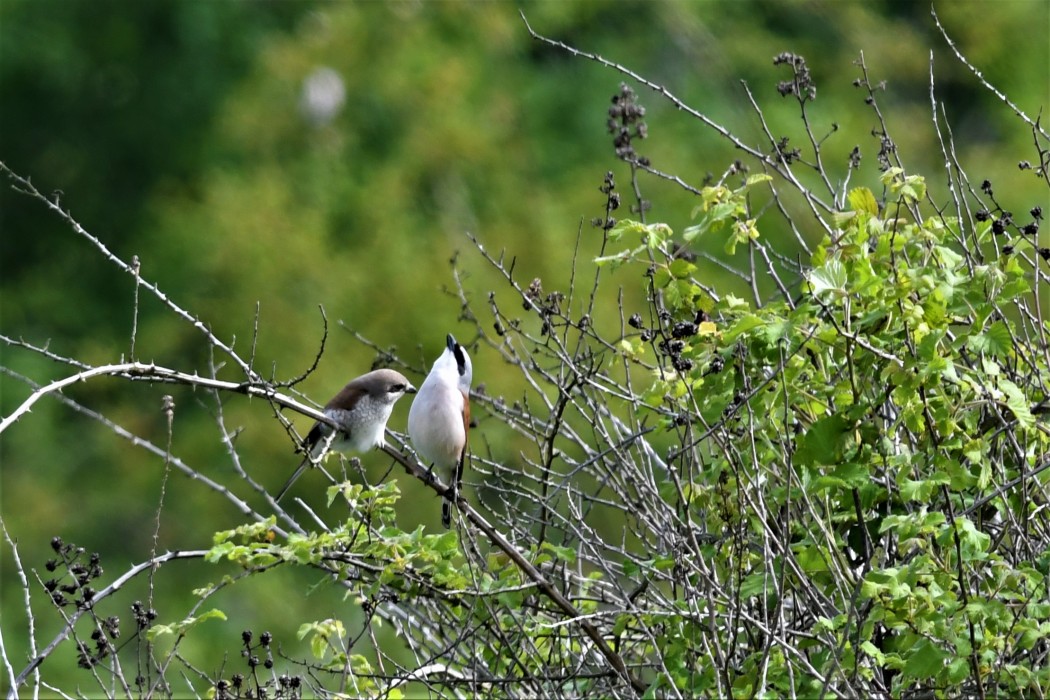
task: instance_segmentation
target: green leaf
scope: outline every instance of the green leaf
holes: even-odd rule
[[[738,219],[733,222],[731,233],[724,247],[726,253],[732,255],[735,253],[737,245],[746,243],[759,237],[759,233],[755,225],[755,219]]]
[[[1031,292],[1031,287],[1027,279],[1023,278],[1016,278],[1004,284],[997,297],[1000,302],[1011,300],[1017,297]]]
[[[696,265],[684,259],[679,258],[674,260],[673,260],[669,266],[669,271],[672,276],[677,279],[682,279],[687,278],[697,270]]]
[[[969,661],[966,657],[958,656],[947,664],[947,678],[949,683],[956,684],[961,683],[969,677],[971,670]]]
[[[629,234],[640,235],[644,234],[646,228],[645,224],[629,219],[624,219],[617,222],[615,226],[609,231],[608,235],[610,240],[617,240],[624,236]]]
[[[865,641],[861,643],[860,648],[863,652],[874,659],[878,663],[882,663],[885,657],[884,653],[870,641]]]
[[[796,454],[796,459],[800,464],[813,466],[824,465],[833,465],[839,463],[842,459],[848,436],[851,432],[851,424],[845,417],[839,414],[835,414],[820,419],[813,424],[799,440],[799,448]]]
[[[666,305],[673,310],[677,310],[683,307],[690,307],[694,289],[696,289],[692,284],[686,281],[677,280],[668,284],[664,291],[664,298]]]
[[[984,559],[989,549],[991,542],[991,536],[979,530],[971,520],[964,517],[956,518],[955,525],[963,560],[968,561]],[[944,544],[951,541],[950,537],[951,533],[950,528],[946,528],[941,538]]]
[[[906,678],[923,680],[935,678],[941,672],[945,665],[945,661],[952,656],[938,647],[932,644],[927,639],[923,639],[910,648],[903,670],[903,674]]]
[[[548,552],[554,555],[559,561],[573,564],[576,562],[577,554],[576,550],[566,547],[557,546],[549,542],[542,542],[540,549],[541,552]]]
[[[824,265],[811,271],[808,279],[814,296],[821,296],[831,293],[842,295],[846,294],[847,274],[845,267],[839,259],[829,259]]]
[[[735,342],[741,336],[756,328],[762,327],[766,323],[762,318],[754,314],[745,314],[739,318],[736,322],[725,331],[723,336],[724,340],[727,344]]]
[[[619,342],[618,347],[624,355],[631,359],[635,359],[645,352],[645,344],[639,339],[632,339],[624,338]]]
[[[771,585],[769,578],[769,573],[765,571],[751,574],[745,577],[741,583],[739,591],[740,597],[744,599],[762,595]]]
[[[866,187],[858,187],[850,191],[848,195],[848,199],[851,209],[856,212],[865,212],[874,216],[878,216],[878,204],[871,190]]]
[[[830,472],[829,476],[843,481],[848,487],[853,488],[859,487],[868,484],[871,478],[870,471],[867,465],[852,462],[840,465]]]
[[[683,240],[688,243],[692,241],[699,236],[704,234],[709,226],[709,222],[705,220],[699,224],[693,225],[685,228],[682,232]]]
[[[221,610],[213,609],[194,617],[188,617],[181,621],[165,625],[156,625],[150,628],[147,634],[147,640],[153,642],[159,637],[171,634],[172,635],[181,636],[185,634],[190,630],[203,622],[214,619],[225,621],[227,617]]]
[[[789,339],[795,328],[794,324],[791,320],[783,318],[773,318],[763,326],[760,332],[769,344],[773,344],[782,339]]]
[[[645,244],[650,250],[658,247],[664,242],[673,236],[673,231],[666,223],[656,223],[645,225],[645,234],[643,238]]]
[[[1001,359],[1009,357],[1012,352],[1013,342],[1009,330],[1004,322],[1000,320],[994,323],[982,332],[967,337],[967,348],[973,351],[987,353]]]
[[[329,639],[340,640],[345,637],[345,629],[342,622],[336,619],[328,619],[322,621],[318,621],[302,624],[297,631],[297,637],[301,640],[311,635],[310,644],[311,652],[315,658],[319,660],[324,658],[329,647]],[[335,648],[339,647],[340,643],[335,643]]]
[[[832,223],[836,229],[846,229],[849,223],[857,219],[857,212],[851,211],[846,212],[832,212]]]
[[[1031,428],[1034,424],[1034,417],[1031,412],[1028,401],[1019,387],[1009,380],[1004,377],[1000,377],[998,383],[999,387],[1007,397],[1006,404],[1010,408],[1019,424],[1025,428]]]
[[[748,176],[745,181],[744,188],[750,188],[757,184],[772,181],[772,176],[765,174],[754,174]]]
[[[625,250],[618,253],[594,258],[593,262],[599,267],[609,266],[612,269],[616,269],[633,258],[635,251]]]
[[[929,503],[933,495],[941,486],[950,483],[950,478],[946,473],[937,471],[922,480],[914,480],[906,478],[901,479],[898,485],[902,500],[923,503]]]

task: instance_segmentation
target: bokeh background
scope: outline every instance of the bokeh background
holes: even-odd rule
[[[491,290],[510,315],[522,307],[465,235],[515,258],[519,283],[542,277],[546,289],[567,288],[579,231],[578,267],[590,274],[601,236],[588,222],[603,212],[602,178],[612,170],[626,196],[630,170],[616,159],[606,125],[608,104],[625,76],[531,40],[519,12],[542,34],[613,60],[657,82],[749,143],[767,148],[741,83],[749,85],[774,132],[804,146],[797,103],[776,93],[776,83],[790,76],[771,62],[783,50],[804,55],[819,89],[808,115],[818,137],[839,126],[825,144],[824,160],[840,177],[854,145],[865,156],[852,184],[877,185],[875,117],[853,82],[861,51],[873,81],[887,81],[879,101],[906,166],[929,177],[935,197],[944,166],[930,116],[930,60],[962,164],[975,184],[989,177],[1003,205],[1020,212],[1048,202],[1034,175],[1016,164],[1036,160],[1030,131],[952,56],[923,1],[736,2],[273,2],[0,0],[0,159],[46,192],[56,191],[81,224],[124,260],[138,255],[144,275],[247,356],[254,341],[257,366],[285,380],[311,366],[322,334],[320,304],[331,322],[326,354],[301,390],[322,403],[347,380],[370,367],[377,355],[352,336],[357,331],[421,370],[439,353],[446,331],[477,340],[453,293],[452,258],[480,315]],[[103,554],[103,565],[114,575],[150,554],[163,463],[54,401],[45,400],[0,439],[0,509],[27,569],[41,570],[54,534]],[[112,363],[129,354],[134,286],[63,222],[5,184],[0,193],[0,332],[93,363]],[[1043,0],[959,0],[935,3],[939,16],[958,46],[986,77],[1033,118],[1050,104],[1050,5]],[[97,379],[66,393],[159,445],[167,439],[160,396],[176,398],[174,453],[203,473],[230,482],[232,473],[207,397],[186,390]],[[231,616],[191,639],[186,652],[207,669],[219,668],[245,627],[272,630],[293,656],[297,624],[338,606],[342,591],[313,585],[315,575],[289,571],[239,586],[212,602]],[[650,136],[635,147],[657,167],[697,186],[741,157],[726,140],[637,84]],[[276,489],[295,465],[291,442],[264,403],[231,395],[223,408],[249,473]],[[208,547],[212,532],[242,522],[223,498],[176,474],[169,479],[160,530],[160,550]],[[208,350],[198,333],[144,295],[138,317],[137,357],[187,371],[207,371]],[[163,622],[182,618],[192,603],[187,590],[227,573],[219,567],[178,563],[156,576],[155,605]],[[670,183],[648,178],[641,185],[653,207],[647,216],[680,230],[689,224],[693,198]],[[21,595],[6,546],[0,556],[5,641],[16,660],[25,645]],[[479,343],[474,375],[490,394],[521,398],[521,382]],[[69,374],[68,367],[1,345],[3,365],[40,383]],[[437,527],[439,504],[406,479],[402,527]],[[485,454],[511,461],[528,448],[480,417]],[[0,410],[7,416],[31,391],[26,385],[0,374]],[[711,264],[701,266],[705,282],[726,291],[741,282]],[[772,218],[762,233],[792,256],[792,238]],[[599,299],[599,321],[616,328],[616,295]],[[628,304],[641,304],[641,279],[619,278]],[[139,580],[110,614],[127,615],[126,602],[149,594]],[[58,629],[55,613],[40,609],[41,641]],[[378,476],[390,466],[386,458],[366,457],[366,467]],[[390,426],[402,430],[408,401],[396,409]],[[719,241],[707,252],[724,258]]]

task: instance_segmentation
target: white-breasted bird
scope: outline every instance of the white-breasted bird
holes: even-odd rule
[[[408,420],[408,433],[417,452],[434,467],[451,470],[452,489],[442,506],[442,523],[447,528],[451,523],[452,507],[458,496],[468,441],[470,414],[469,394],[472,378],[472,364],[464,348],[449,334],[446,339],[446,347],[425,379],[411,405]]]
[[[417,389],[400,373],[391,369],[378,369],[353,379],[334,397],[324,406],[323,413],[338,425],[338,429],[326,423],[316,422],[308,433],[304,441],[304,447],[308,454],[274,499],[279,501],[308,466],[328,450],[343,452],[357,451],[362,452],[385,444],[385,428],[395,403],[407,393],[415,393]]]

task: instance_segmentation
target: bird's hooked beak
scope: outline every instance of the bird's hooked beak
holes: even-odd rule
[[[405,394],[416,394],[419,390],[414,386],[412,384],[408,384],[405,390]]]
[[[446,340],[446,346],[449,351],[454,351],[457,344],[456,340],[452,334],[448,334]]]

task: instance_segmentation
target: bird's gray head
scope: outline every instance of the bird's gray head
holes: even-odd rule
[[[391,369],[379,369],[362,376],[359,380],[361,387],[370,399],[382,403],[393,404],[405,394],[414,394],[418,390],[400,373]]]

